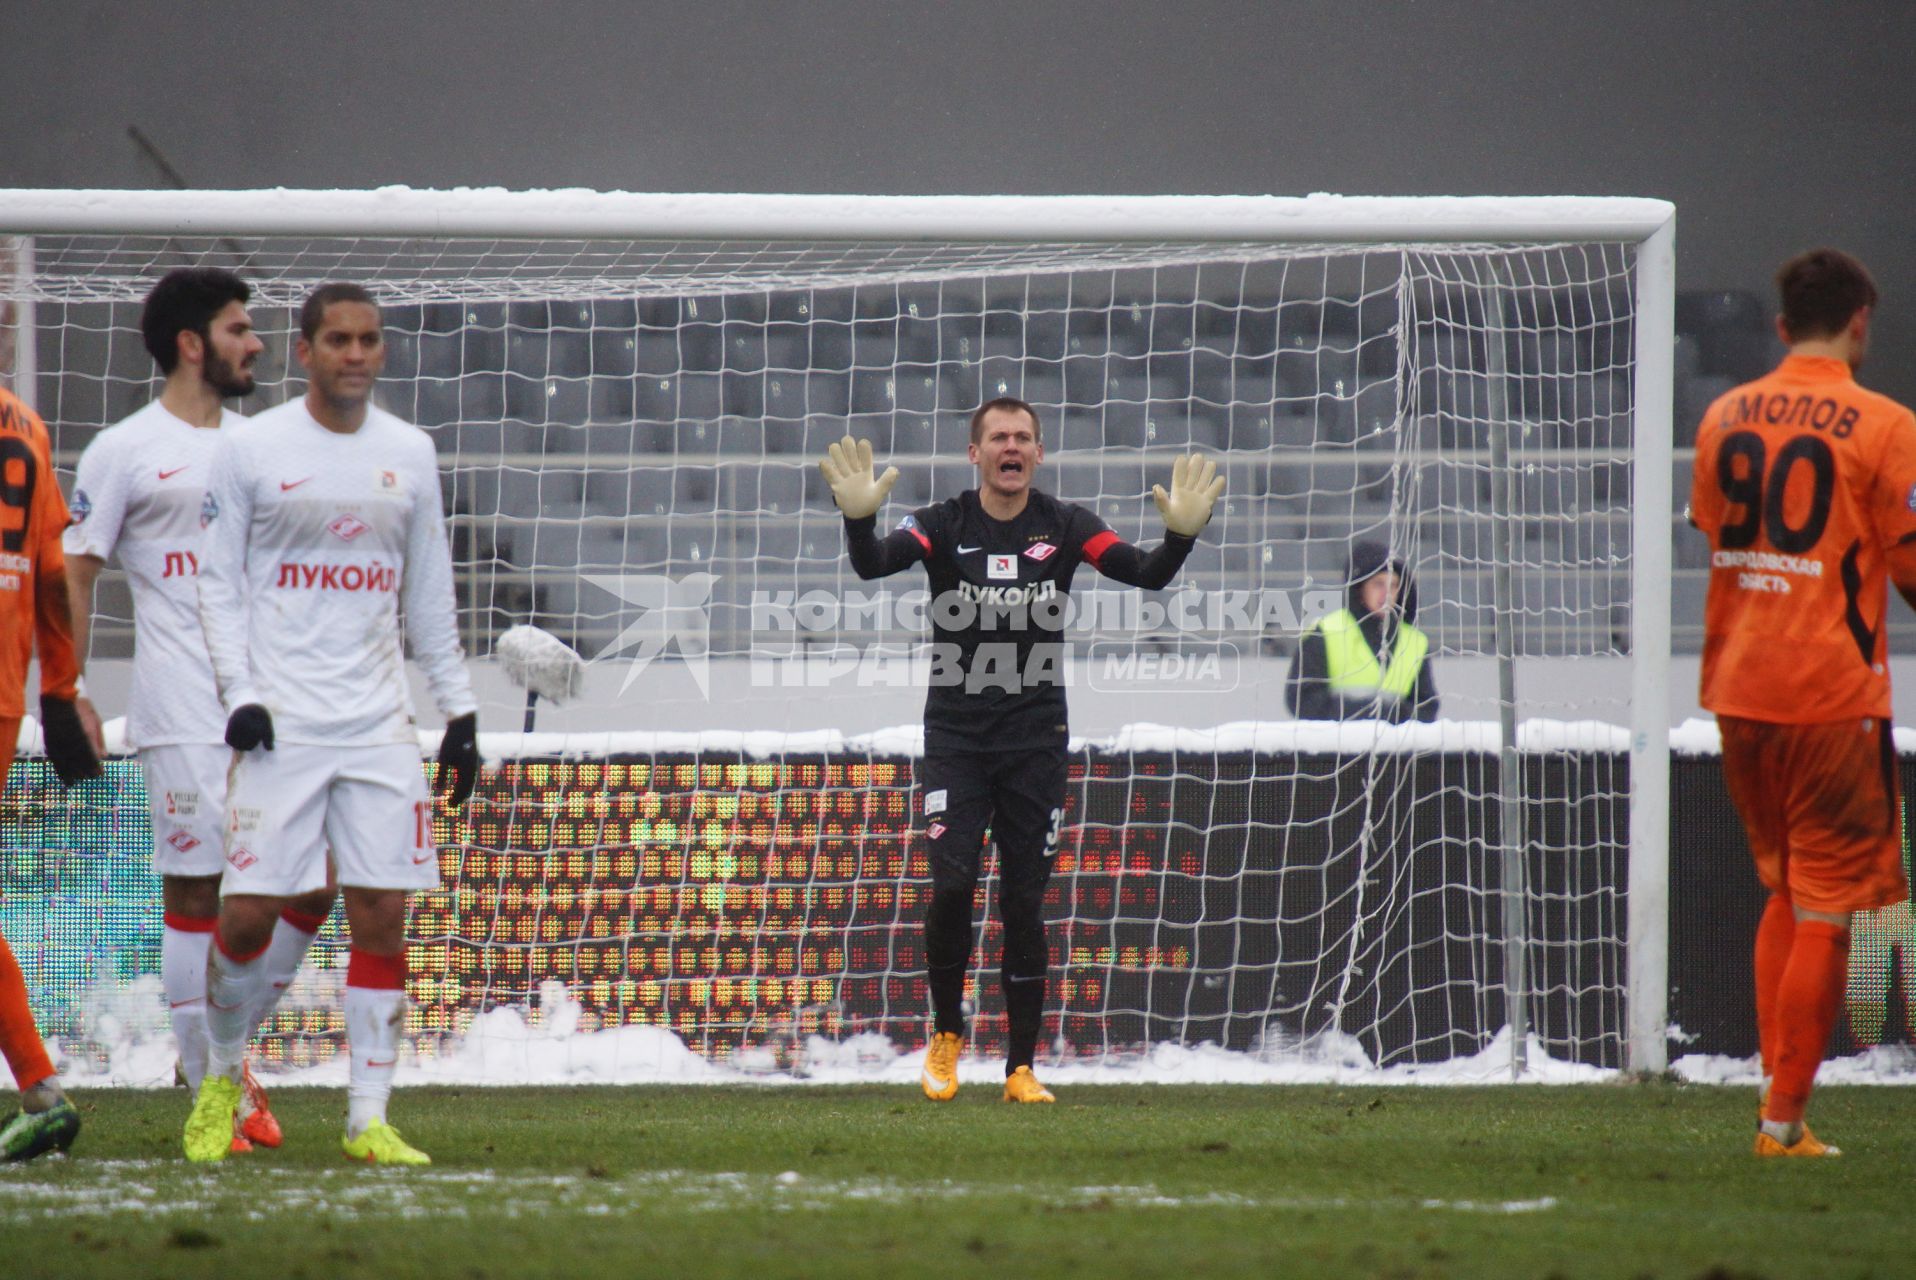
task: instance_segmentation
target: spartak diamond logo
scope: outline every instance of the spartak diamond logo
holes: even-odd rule
[[[228,855],[226,860],[237,869],[243,870],[255,864],[258,860],[256,856],[244,847],[239,847],[232,850]]]
[[[941,837],[947,829],[944,823],[938,822],[932,822],[927,828],[927,834],[929,839],[935,840]]]
[[[187,853],[199,846],[201,842],[186,830],[177,830],[166,840],[169,845],[182,854]]]
[[[338,517],[327,525],[328,530],[343,540],[349,542],[371,529],[371,525],[349,512]]]
[[[1023,554],[1034,561],[1042,561],[1050,557],[1057,550],[1056,546],[1047,542],[1038,542],[1029,547]]]

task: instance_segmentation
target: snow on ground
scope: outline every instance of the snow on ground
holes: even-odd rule
[[[818,1035],[780,1054],[768,1047],[746,1047],[724,1064],[703,1058],[666,1028],[633,1026],[581,1032],[582,1008],[558,982],[546,984],[537,1013],[498,1007],[478,1017],[467,1034],[434,1056],[404,1055],[398,1084],[520,1085],[531,1084],[917,1084],[921,1055],[872,1032],[836,1041]],[[1567,1085],[1615,1080],[1619,1072],[1551,1058],[1534,1034],[1528,1041],[1527,1066],[1513,1077],[1509,1031],[1500,1031],[1477,1055],[1443,1062],[1376,1066],[1356,1039],[1333,1033],[1303,1039],[1274,1028],[1251,1050],[1229,1050],[1213,1044],[1159,1044],[1140,1051],[1089,1056],[1040,1052],[1039,1074],[1054,1085],[1118,1084]],[[106,1049],[103,1066],[88,1055],[61,1055],[62,1076],[77,1087],[155,1087],[172,1083],[174,1047],[156,977],[148,976],[120,989],[104,990],[88,1003],[83,1020],[93,1043]],[[1819,1084],[1916,1084],[1916,1047],[1888,1046],[1824,1064]],[[1671,1064],[1677,1077],[1698,1084],[1756,1085],[1759,1074],[1754,1060],[1690,1054]],[[344,1086],[347,1066],[337,1059],[310,1067],[273,1072],[278,1083]],[[960,1063],[960,1078],[968,1084],[991,1085],[1002,1079],[1002,1059],[969,1056]]]
[[[441,1170],[290,1169],[248,1162],[245,1217],[261,1221],[281,1215],[323,1213],[329,1218],[452,1218],[550,1220],[555,1212],[621,1217],[644,1211],[726,1212],[767,1207],[780,1212],[823,1211],[851,1201],[907,1202],[917,1198],[946,1205],[956,1196],[1018,1197],[1033,1193],[1013,1183],[915,1182],[883,1178],[831,1179],[788,1171],[776,1174],[655,1169],[612,1177]],[[122,1216],[203,1215],[218,1208],[211,1182],[202,1196],[180,1195],[177,1160],[76,1160],[52,1181],[43,1176],[50,1164],[0,1166],[0,1224]],[[1146,1183],[1084,1186],[1042,1192],[1054,1204],[1149,1210],[1225,1208],[1311,1212],[1384,1208],[1496,1215],[1548,1212],[1560,1204],[1556,1196],[1504,1202],[1404,1197],[1261,1197],[1221,1191],[1179,1195]]]

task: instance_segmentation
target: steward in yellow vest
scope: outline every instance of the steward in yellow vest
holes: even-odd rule
[[[1438,700],[1430,670],[1428,636],[1414,625],[1417,606],[1416,590],[1403,562],[1378,543],[1361,542],[1353,545],[1349,572],[1346,607],[1327,615],[1303,635],[1287,686],[1287,702],[1299,720],[1341,720],[1374,719],[1395,723],[1436,720]]]

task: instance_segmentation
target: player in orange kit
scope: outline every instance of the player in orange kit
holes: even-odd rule
[[[1755,1152],[1763,1156],[1836,1156],[1804,1124],[1806,1103],[1844,992],[1851,913],[1895,903],[1908,896],[1900,856],[1900,801],[1891,733],[1886,634],[1887,579],[1916,603],[1916,416],[1893,400],[1859,387],[1852,374],[1865,357],[1877,291],[1863,265],[1836,250],[1820,249],[1792,258],[1777,274],[1782,310],[1776,322],[1789,354],[1773,373],[1728,392],[1711,405],[1698,431],[1690,519],[1711,541],[1700,702],[1719,719],[1726,784],[1747,832],[1758,875],[1772,894],[1756,933],[1756,1004],[1764,1084]]]
[[[22,401],[0,389],[0,780],[9,769],[23,717],[25,677],[37,645],[41,666],[41,715],[48,759],[66,784],[101,773],[98,757],[75,707],[78,673],[66,597],[61,537],[69,516],[51,464],[49,438],[44,424]],[[4,939],[0,939],[0,1046],[21,1093],[20,1109],[0,1127],[0,1161],[24,1160],[71,1144],[80,1126],[79,1114],[65,1097],[34,1022],[21,969]]]

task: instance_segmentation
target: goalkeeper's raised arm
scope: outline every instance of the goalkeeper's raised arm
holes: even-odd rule
[[[1031,405],[1001,397],[973,413],[968,458],[978,469],[978,487],[908,514],[881,540],[875,522],[898,472],[877,473],[869,443],[848,438],[833,446],[820,467],[845,518],[849,559],[861,579],[882,577],[923,562],[930,587],[933,630],[923,758],[917,780],[934,884],[926,924],[927,969],[935,1022],[921,1082],[927,1097],[942,1101],[955,1095],[964,1028],[963,982],[970,963],[973,907],[986,829],[999,847],[1004,940],[1001,967],[1008,1019],[1005,1098],[1017,1102],[1053,1101],[1032,1072],[1048,967],[1042,900],[1063,824],[1068,733],[1064,685],[1066,603],[1076,569],[1086,563],[1116,581],[1151,589],[1167,586],[1186,559],[1224,486],[1213,463],[1195,456],[1178,459],[1166,488],[1154,490],[1167,536],[1149,552],[1121,541],[1093,512],[1038,491],[1032,483],[1044,457],[1040,422]]]
[[[876,516],[899,475],[895,467],[888,467],[882,476],[876,475],[871,443],[848,436],[830,446],[827,456],[820,461],[820,469],[846,522],[849,558],[860,578],[868,580],[893,574],[923,559],[930,549],[927,541],[917,533],[917,522],[909,516],[891,536],[881,542],[875,535]]]
[[[1085,558],[1104,576],[1124,584],[1157,590],[1169,584],[1195,544],[1196,536],[1208,522],[1225,483],[1212,460],[1193,454],[1180,457],[1174,462],[1169,493],[1162,485],[1154,485],[1153,495],[1167,531],[1163,541],[1148,553],[1115,537],[1090,511],[1082,511],[1079,522],[1096,522],[1100,529],[1085,541]]]

